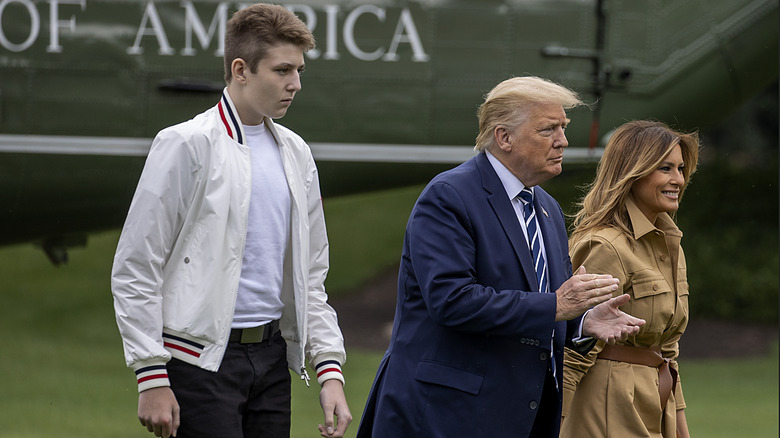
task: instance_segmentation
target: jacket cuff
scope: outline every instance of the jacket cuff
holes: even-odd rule
[[[153,362],[145,362],[133,367],[136,376],[138,387],[138,393],[142,392],[146,390],[158,387],[170,387],[170,382],[168,376],[166,365],[164,361],[157,362]]]
[[[315,364],[315,368],[318,382],[321,386],[327,380],[335,379],[340,381],[345,385],[345,380],[342,373],[341,364],[337,358],[339,356],[333,355],[324,355],[317,358],[321,360]]]

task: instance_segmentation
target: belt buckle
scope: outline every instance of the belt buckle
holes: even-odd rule
[[[257,327],[242,329],[241,334],[240,343],[244,344],[259,343],[263,341],[264,337],[263,338],[265,326],[259,326]]]

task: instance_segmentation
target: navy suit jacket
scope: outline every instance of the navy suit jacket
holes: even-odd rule
[[[562,388],[563,347],[576,333],[581,318],[566,322],[555,322],[556,296],[552,293],[539,293],[530,252],[520,224],[502,183],[483,152],[471,160],[434,178],[418,198],[407,224],[399,273],[397,306],[390,346],[380,364],[358,431],[358,437],[453,437],[457,436],[520,437],[528,436],[537,413],[549,364],[552,345],[557,368],[558,387]],[[540,187],[536,187],[534,200],[538,220],[545,244],[551,292],[555,292],[572,274],[564,217],[559,204]],[[549,420],[559,425],[561,397],[559,391],[551,398],[557,401],[557,415]]]

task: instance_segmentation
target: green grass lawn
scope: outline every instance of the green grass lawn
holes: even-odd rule
[[[119,335],[115,325],[109,283],[110,269],[118,232],[108,232],[91,236],[87,248],[72,250],[70,264],[60,267],[51,266],[41,251],[29,245],[0,248],[0,349],[0,438],[142,437],[153,436],[141,427],[136,417],[137,392],[133,373],[125,367]],[[776,437],[778,430],[778,353],[776,348],[770,356],[735,360],[686,361],[681,364],[688,405],[688,420],[694,437]],[[332,293],[343,293],[397,260],[405,221],[418,192],[418,188],[329,200],[325,202],[331,240],[332,276],[328,284]],[[348,381],[345,389],[355,421],[347,436],[354,436],[367,394],[382,352],[351,351],[344,370]],[[309,388],[295,378],[293,384],[293,438],[317,437],[316,425],[322,421],[316,384]]]
[[[778,350],[776,344],[768,357],[747,358],[739,360],[687,360],[680,363],[687,407],[686,414],[692,437],[778,437]]]

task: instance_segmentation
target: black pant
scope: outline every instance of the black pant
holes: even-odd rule
[[[218,372],[211,372],[175,359],[169,361],[168,370],[171,386],[181,409],[181,424],[176,436],[182,438],[288,438],[290,434],[291,416],[290,399],[291,381],[286,358],[286,345],[279,332],[263,343],[245,344],[230,342]]]

